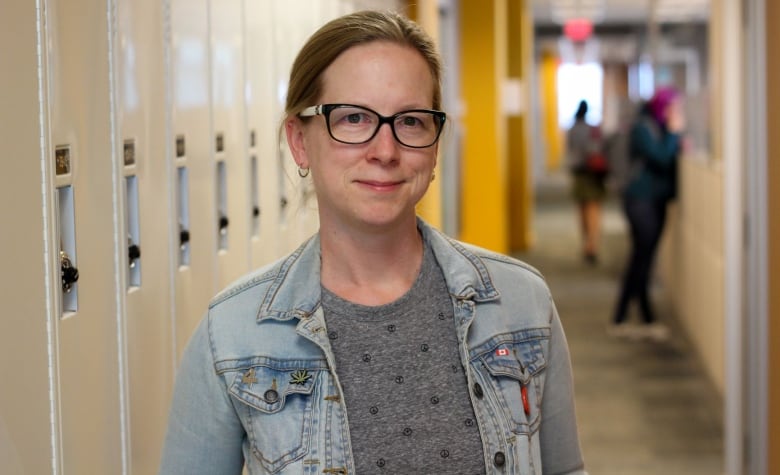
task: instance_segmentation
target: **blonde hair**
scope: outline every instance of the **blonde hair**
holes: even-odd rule
[[[387,11],[361,11],[334,19],[315,32],[301,49],[294,62],[291,70],[285,107],[287,117],[295,116],[305,108],[316,104],[322,93],[322,74],[339,55],[351,47],[376,41],[385,41],[413,48],[421,54],[428,64],[433,80],[433,108],[440,110],[442,101],[441,86],[441,59],[432,39],[420,26],[411,20],[395,12]]]

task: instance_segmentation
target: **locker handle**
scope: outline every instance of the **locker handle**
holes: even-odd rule
[[[72,290],[72,286],[78,281],[79,275],[78,269],[74,267],[69,257],[65,251],[60,251],[61,276],[62,282],[62,288],[64,292],[68,293]]]
[[[258,217],[260,214],[260,210],[258,206],[254,206],[252,212],[252,216],[254,217]]]
[[[130,244],[128,248],[128,255],[131,268],[135,265],[135,261],[141,257],[141,251],[139,246],[135,244]]]
[[[190,242],[190,232],[186,229],[181,229],[180,232],[180,245],[183,246]]]
[[[225,232],[229,224],[229,221],[227,216],[220,216],[219,223],[219,229],[221,232]]]

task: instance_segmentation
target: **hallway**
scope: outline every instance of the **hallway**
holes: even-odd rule
[[[567,334],[572,358],[580,435],[587,467],[590,475],[713,475],[723,473],[722,444],[722,402],[705,373],[688,341],[675,330],[676,326],[659,288],[655,288],[654,299],[660,320],[672,329],[672,337],[666,343],[632,342],[607,336],[606,330],[621,273],[628,244],[624,222],[616,201],[608,202],[603,215],[602,253],[597,267],[590,267],[581,259],[575,206],[569,199],[566,177],[554,176],[537,185],[535,218],[536,246],[531,252],[515,254],[521,259],[537,267],[548,281]]]

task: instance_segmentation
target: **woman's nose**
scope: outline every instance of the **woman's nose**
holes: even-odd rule
[[[390,124],[382,124],[374,137],[371,141],[371,146],[370,150],[371,154],[369,158],[383,161],[384,162],[393,160],[397,158],[397,153],[399,145],[395,138]]]

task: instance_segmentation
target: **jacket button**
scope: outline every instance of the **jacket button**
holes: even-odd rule
[[[480,399],[482,399],[484,395],[483,390],[480,384],[479,383],[475,383],[473,387],[473,391],[475,396]]]
[[[266,402],[270,404],[272,404],[278,401],[279,397],[278,393],[276,390],[270,389],[265,392],[263,396]]]
[[[505,458],[505,454],[500,451],[494,454],[494,465],[497,467],[502,467],[504,466],[506,461]]]

